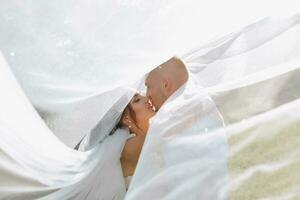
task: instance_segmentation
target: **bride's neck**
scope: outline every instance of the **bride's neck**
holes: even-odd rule
[[[146,122],[137,124],[139,125],[138,126],[138,127],[140,131],[137,133],[135,134],[138,135],[145,135],[147,133],[149,126],[149,121]]]

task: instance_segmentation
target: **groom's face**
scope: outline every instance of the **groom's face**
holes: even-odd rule
[[[150,72],[145,82],[145,84],[147,88],[147,92],[146,94],[149,99],[154,106],[156,111],[158,110],[167,98],[165,94],[164,87],[163,88],[164,83],[164,79],[157,73],[153,72]]]

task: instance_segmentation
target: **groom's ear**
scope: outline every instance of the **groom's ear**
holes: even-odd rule
[[[169,94],[170,93],[172,89],[171,80],[167,77],[166,77],[163,82],[163,88],[166,94]]]

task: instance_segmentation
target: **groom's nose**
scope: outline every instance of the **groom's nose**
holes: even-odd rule
[[[148,99],[148,100],[153,107],[153,105],[152,99],[149,92],[147,92],[146,95]]]
[[[146,96],[150,99],[151,99],[151,95],[149,89],[147,89],[146,92]]]
[[[152,103],[152,100],[150,92],[147,91],[146,96],[151,103]]]

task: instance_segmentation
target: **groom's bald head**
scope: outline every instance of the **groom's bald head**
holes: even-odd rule
[[[145,84],[147,87],[147,96],[150,98],[157,111],[161,106],[167,99],[170,96],[182,85],[188,80],[188,73],[186,68],[184,64],[180,59],[176,57],[172,57],[172,58],[163,63],[149,73],[146,79]]]

